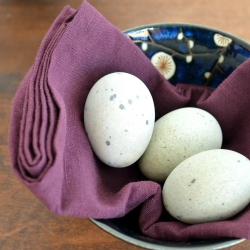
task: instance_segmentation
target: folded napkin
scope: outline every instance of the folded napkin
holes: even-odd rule
[[[13,170],[18,177],[50,210],[56,214],[86,218],[116,218],[124,216],[136,208],[141,207],[137,222],[142,233],[150,237],[164,240],[185,241],[196,239],[231,237],[250,238],[250,206],[230,220],[196,225],[189,225],[177,221],[164,211],[161,198],[161,186],[154,182],[146,180],[141,174],[136,164],[126,168],[118,169],[106,166],[94,155],[86,135],[83,124],[83,112],[85,101],[89,91],[95,82],[106,74],[119,71],[131,73],[141,79],[148,87],[154,99],[157,119],[168,112],[186,106],[196,106],[209,112],[216,117],[222,128],[224,136],[223,148],[232,149],[250,158],[250,117],[248,113],[250,109],[250,61],[246,62],[235,70],[217,89],[213,89],[183,84],[173,86],[161,76],[148,59],[132,41],[110,23],[85,0],[77,11],[69,7],[65,8],[55,21],[42,42],[33,65],[22,82],[17,92],[13,103],[10,127],[10,153]]]

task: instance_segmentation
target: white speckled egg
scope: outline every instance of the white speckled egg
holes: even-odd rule
[[[92,149],[101,161],[110,166],[119,168],[129,166],[138,160],[144,152],[151,138],[153,131],[155,119],[155,111],[152,97],[146,85],[139,79],[131,74],[121,72],[117,72],[106,75],[97,81],[88,94],[84,110],[84,124]]]
[[[174,169],[166,180],[162,192],[164,205],[166,209],[172,216],[181,221],[186,223],[193,224],[200,223],[223,220],[227,219],[235,215],[248,205],[250,201],[250,161],[244,156],[234,151],[222,149],[215,149],[201,152],[185,160]]]
[[[201,109],[189,107],[178,109],[165,115],[156,121],[152,137],[147,149],[139,161],[139,166],[142,173],[149,179],[159,182],[164,182],[172,170],[180,163],[187,158],[202,151],[221,148],[222,142],[222,132],[219,124],[215,118],[209,113]]]

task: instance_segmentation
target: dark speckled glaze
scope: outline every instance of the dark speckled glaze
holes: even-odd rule
[[[125,35],[135,43],[151,61],[154,55],[160,52],[167,54],[169,60],[167,65],[175,69],[173,74],[169,78],[169,73],[165,78],[169,80],[171,84],[183,83],[207,86],[216,88],[231,74],[233,70],[249,58],[250,58],[250,44],[234,36],[218,30],[207,27],[197,25],[177,23],[164,23],[160,24],[147,25],[134,28],[124,31]],[[90,219],[99,227],[111,234],[129,243],[148,249],[160,250],[183,249],[221,249],[230,247],[245,240],[243,239],[229,239],[183,242],[165,242],[149,238],[144,236],[125,225],[123,219],[97,220]]]

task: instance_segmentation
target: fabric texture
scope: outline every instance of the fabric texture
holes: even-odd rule
[[[89,91],[96,81],[105,75],[117,71],[130,73],[141,79],[150,90],[155,104],[156,114],[156,119],[171,111],[181,107],[192,106],[201,108],[211,113],[218,121],[222,128],[224,141],[223,148],[234,150],[250,158],[250,118],[248,114],[250,109],[250,59],[240,66],[216,89],[194,86],[183,83],[173,86],[161,76],[148,59],[133,42],[109,22],[85,0],[78,10],[66,7],[54,22],[49,30],[40,47],[33,65],[22,82],[15,96],[12,109],[9,140],[10,154],[13,170],[23,184],[29,188],[51,211],[57,214],[85,218],[118,218],[124,216],[140,205],[140,213],[137,222],[143,234],[156,239],[179,241],[186,241],[194,239],[201,239],[229,237],[250,238],[250,206],[233,218],[226,221],[190,225],[177,221],[164,211],[161,196],[161,186],[157,183],[145,179],[140,172],[136,163],[126,168],[118,169],[106,166],[94,154],[91,148],[83,126],[83,112],[85,101]]]

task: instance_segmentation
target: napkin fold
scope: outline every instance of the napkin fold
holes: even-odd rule
[[[102,163],[94,154],[89,143],[83,124],[83,111],[86,98],[91,88],[97,80],[109,73],[120,71],[132,74],[141,79],[149,89],[154,100],[156,112],[156,119],[173,110],[187,106],[195,106],[206,110],[216,117],[222,128],[224,137],[223,147],[234,150],[250,158],[250,150],[248,146],[250,141],[250,118],[247,113],[250,108],[250,60],[240,66],[216,89],[180,84],[173,86],[161,76],[141,50],[128,38],[124,34],[111,24],[85,0],[77,11],[67,6],[54,22],[42,42],[33,65],[22,82],[14,98],[11,117],[9,139],[10,156],[13,170],[22,183],[27,186],[52,212],[61,215],[74,216],[84,218],[114,218],[123,217],[138,206],[143,205],[137,222],[143,234],[153,238],[166,240],[183,241],[199,239],[230,237],[250,238],[250,206],[230,220],[196,225],[189,225],[175,220],[163,210],[161,195],[161,186],[155,182],[146,180],[141,174],[136,164],[122,169],[111,168]]]

